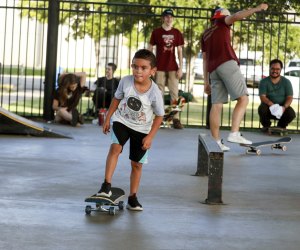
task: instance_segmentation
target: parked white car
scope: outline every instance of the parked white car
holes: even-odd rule
[[[252,87],[257,88],[259,84],[260,80],[268,76],[268,72],[264,72],[261,65],[255,65],[255,60],[250,58],[241,58],[239,59],[240,63],[240,68],[243,75],[244,76],[248,87]]]
[[[202,54],[200,51],[197,55],[197,56],[194,63],[194,67],[193,71],[195,76],[195,79],[202,79],[203,77],[203,61]],[[183,72],[185,75],[186,71],[186,58],[183,58]]]
[[[284,76],[290,80],[293,88],[293,97],[295,98],[299,98],[299,94],[300,78],[300,58],[299,61],[299,66],[297,67],[287,67],[289,68],[285,69]]]
[[[200,79],[204,78],[203,77],[203,59],[202,54],[203,53],[199,52],[196,59],[195,60],[194,68],[195,78]]]
[[[287,68],[294,67],[300,67],[300,59],[293,59],[289,61],[287,65]]]

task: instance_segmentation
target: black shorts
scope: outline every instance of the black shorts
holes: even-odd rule
[[[111,138],[112,138],[112,143],[116,143],[119,144],[123,147],[130,138],[130,148],[129,159],[136,162],[142,163],[147,163],[148,154],[148,150],[143,150],[142,148],[143,142],[142,144],[143,139],[148,135],[131,129],[123,124],[119,122],[113,122]]]

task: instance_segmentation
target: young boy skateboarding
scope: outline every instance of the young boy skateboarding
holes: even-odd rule
[[[103,134],[110,132],[110,123],[112,120],[112,131],[111,135],[112,143],[106,160],[105,179],[97,195],[111,197],[111,187],[112,177],[124,145],[130,138],[130,149],[129,158],[131,161],[130,192],[128,199],[127,210],[143,211],[142,205],[138,202],[137,195],[142,172],[143,163],[147,162],[148,150],[151,147],[152,141],[162,122],[164,114],[164,107],[161,92],[155,83],[150,77],[155,75],[156,69],[156,59],[153,53],[145,49],[141,49],[135,53],[132,63],[132,75],[122,78],[109,108],[107,114],[103,127]]]

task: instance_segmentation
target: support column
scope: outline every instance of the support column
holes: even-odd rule
[[[43,118],[48,121],[53,120],[54,116],[54,112],[52,108],[53,94],[55,88],[56,74],[57,51],[58,39],[59,15],[59,6],[60,0],[49,0],[48,15],[48,25],[47,40],[46,57],[46,61],[44,89],[44,107]]]

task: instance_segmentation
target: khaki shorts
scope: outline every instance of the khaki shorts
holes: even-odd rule
[[[155,80],[159,88],[162,92],[163,96],[164,94],[165,86],[167,86],[169,90],[172,102],[174,100],[178,101],[178,84],[179,80],[176,76],[176,71],[171,71],[167,72],[161,71],[157,71],[156,74]]]
[[[213,104],[220,103],[228,103],[228,94],[231,100],[235,100],[244,95],[248,95],[248,92],[244,76],[243,76],[237,63],[235,60],[230,60],[220,65],[217,69],[210,73],[211,91],[211,99]]]

